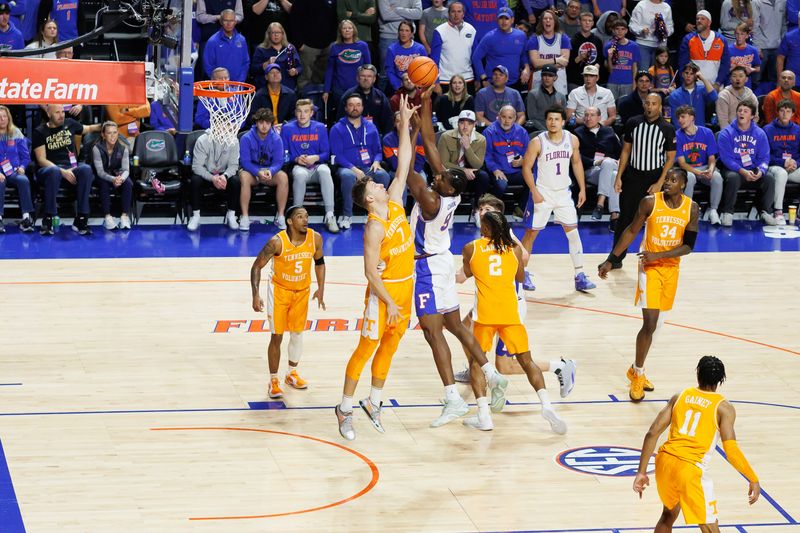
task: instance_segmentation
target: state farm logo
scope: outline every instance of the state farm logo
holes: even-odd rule
[[[46,78],[45,83],[31,82],[28,77],[21,81],[11,81],[6,77],[0,80],[0,100],[9,99],[52,100],[78,101],[97,100],[98,96],[98,85],[89,83],[62,83],[59,78]]]

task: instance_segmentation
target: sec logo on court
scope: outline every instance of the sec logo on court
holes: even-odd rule
[[[593,446],[569,449],[558,454],[555,459],[558,464],[570,470],[585,474],[618,477],[630,477],[635,476],[638,467],[641,450],[618,446]],[[648,462],[647,473],[652,473],[655,469],[655,455]]]

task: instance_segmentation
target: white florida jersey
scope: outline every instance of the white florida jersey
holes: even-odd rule
[[[450,230],[453,224],[454,213],[460,202],[460,195],[453,197],[440,197],[440,207],[436,216],[430,220],[425,220],[417,202],[413,208],[411,214],[411,229],[414,236],[415,250],[417,255],[438,254],[449,252],[451,243]]]
[[[573,151],[572,140],[572,134],[566,130],[562,130],[562,142],[556,144],[551,141],[547,130],[537,136],[540,142],[540,153],[536,161],[535,170],[535,178],[537,187],[542,187],[552,190],[562,190],[570,187],[571,181],[569,173]]]

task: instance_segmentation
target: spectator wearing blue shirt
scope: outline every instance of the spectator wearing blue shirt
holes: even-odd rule
[[[474,27],[476,31],[474,43],[479,43],[487,33],[497,27],[497,14],[499,9],[508,5],[506,0],[464,0],[460,2],[464,8],[464,21]]]
[[[731,70],[737,66],[741,66],[745,68],[747,77],[746,86],[752,89],[752,80],[754,76],[757,80],[761,69],[761,61],[758,48],[747,42],[750,35],[749,28],[746,23],[741,23],[737,27],[734,33],[735,37],[735,45],[729,47],[730,63]]]
[[[30,182],[25,173],[26,168],[30,161],[29,145],[22,133],[14,124],[10,111],[6,106],[0,106],[0,234],[5,232],[3,221],[5,194],[6,186],[10,185],[17,189],[19,198],[22,217],[19,228],[24,232],[31,232],[35,229],[31,215],[33,209]]]
[[[343,210],[339,225],[342,229],[350,229],[353,210],[352,188],[357,179],[363,179],[367,176],[388,188],[390,179],[388,173],[381,168],[382,155],[381,140],[377,129],[372,122],[362,119],[363,101],[360,95],[354,93],[344,98],[344,118],[340,119],[330,130],[330,147],[338,169],[338,175],[340,179],[343,203]]]
[[[525,152],[530,138],[524,128],[516,123],[516,111],[513,106],[507,105],[500,110],[496,121],[489,126],[483,133],[487,144],[485,160],[485,165],[491,176],[492,193],[499,197],[504,193],[509,184],[519,185],[524,183],[521,169]],[[522,196],[516,200],[522,200]]]
[[[30,42],[35,38],[38,30],[37,24],[39,21],[38,17],[40,0],[24,0],[24,7],[20,23],[17,27],[22,31],[25,42]]]
[[[10,23],[10,19],[11,9],[8,3],[0,3],[0,49],[11,50],[23,49],[25,45],[22,33]]]
[[[741,187],[760,189],[761,193],[760,216],[765,225],[777,225],[771,212],[775,198],[775,179],[768,171],[770,159],[770,145],[765,132],[755,124],[756,106],[747,100],[738,105],[736,112],[736,120],[720,132],[718,139],[718,146],[722,162],[725,167],[723,195],[721,206],[721,225],[731,227],[737,194]]]
[[[784,195],[787,182],[800,183],[800,169],[797,164],[800,160],[800,126],[793,121],[793,116],[796,110],[794,102],[790,100],[782,100],[778,105],[778,118],[765,126],[764,130],[770,145],[770,160],[768,173],[774,177],[775,183],[775,199],[773,215],[777,225],[785,225],[786,221],[783,212]]]
[[[536,24],[539,18],[544,11],[548,9],[555,9],[555,4],[554,0],[521,0],[520,4],[527,17],[527,21],[531,24]]]
[[[312,119],[314,108],[312,101],[308,99],[300,99],[295,106],[295,120],[286,123],[281,129],[280,133],[288,164],[291,169],[293,189],[293,205],[303,205],[307,183],[319,183],[325,210],[324,222],[331,233],[338,233],[339,229],[334,216],[334,187],[331,172],[327,162],[331,159],[328,135],[325,125]]]
[[[357,28],[351,20],[342,20],[339,24],[336,41],[331,46],[325,73],[323,94],[322,98],[326,105],[330,105],[334,111],[345,91],[357,84],[359,67],[372,63],[368,43],[360,40]]]
[[[414,31],[413,23],[407,21],[403,21],[399,24],[397,34],[398,40],[390,45],[387,50],[384,67],[384,72],[387,76],[391,86],[395,91],[402,86],[402,75],[407,71],[410,64],[413,59],[419,56],[427,56],[427,52],[422,44],[413,41]]]
[[[516,122],[523,125],[525,121],[525,105],[519,92],[516,90],[506,86],[508,79],[508,71],[504,65],[496,65],[492,72],[492,85],[479,90],[475,97],[475,110],[479,124],[493,123],[497,119],[500,109],[508,104],[516,110]]]
[[[203,56],[204,73],[210,78],[214,69],[221,66],[227,68],[231,80],[242,82],[246,80],[249,71],[250,61],[246,39],[235,29],[236,23],[236,18],[233,10],[225,9],[220,16],[220,22],[222,29],[213,34],[206,44]]]
[[[150,115],[148,119],[151,129],[159,131],[165,131],[173,135],[175,135],[177,131],[174,124],[163,107],[160,101],[154,99],[150,104]],[[201,103],[199,107],[204,107]]]
[[[274,117],[271,110],[263,108],[257,111],[254,116],[254,125],[239,141],[239,162],[240,166],[239,175],[241,186],[240,204],[242,213],[239,222],[239,230],[246,231],[250,230],[249,207],[252,188],[263,185],[276,188],[276,198],[277,208],[275,224],[281,230],[286,229],[285,212],[288,196],[288,176],[282,169],[284,162],[284,147],[281,137],[273,127]]]
[[[620,102],[623,97],[629,95],[634,89],[634,78],[641,63],[641,57],[638,45],[626,38],[628,26],[624,19],[619,19],[612,24],[614,36],[604,47],[603,54],[607,61],[607,65],[610,73],[606,86],[612,93],[616,102]]]
[[[78,0],[44,0],[40,2],[37,13],[37,18],[34,23],[45,20],[49,18],[55,20],[59,29],[60,40],[65,41],[73,39],[78,36],[78,31],[77,22],[80,18]]]
[[[800,14],[800,0],[786,0],[786,17],[787,27],[790,31],[798,27],[798,18]],[[779,69],[778,72],[782,72]]]
[[[518,81],[520,86],[527,84],[530,76],[530,69],[528,64],[526,48],[527,37],[523,31],[514,28],[513,12],[507,7],[503,7],[498,12],[497,19],[498,27],[488,32],[478,45],[473,48],[472,58],[473,72],[476,78],[481,81],[483,87],[487,87],[489,83],[487,72],[491,73],[497,65],[505,65],[508,70],[508,84],[517,87]]]
[[[283,84],[294,90],[297,86],[297,80],[303,69],[298,51],[293,45],[288,42],[283,26],[277,22],[273,22],[268,26],[264,41],[255,49],[250,67],[250,73],[256,87],[261,88],[265,86],[265,79],[266,67],[271,64],[276,64],[281,68]]]
[[[8,4],[11,10],[10,17],[11,24],[23,33],[23,37],[24,39],[23,24],[23,18],[26,14],[27,6],[29,0],[5,0]],[[37,10],[38,8],[38,2],[37,4]]]
[[[776,62],[776,69],[778,73],[788,70],[796,73],[800,72],[800,29],[796,28],[787,32],[783,37],[778,47]]]
[[[256,91],[251,107],[251,113],[246,123],[249,127],[253,122],[253,116],[254,112],[261,108],[267,108],[273,111],[275,119],[275,124],[281,124],[291,119],[293,115],[297,98],[295,91],[282,84],[282,73],[280,67],[274,63],[267,66],[266,77],[267,85]]]
[[[712,224],[720,224],[720,217],[718,212],[723,190],[723,182],[722,175],[716,167],[717,157],[719,153],[716,140],[712,131],[704,126],[695,125],[696,112],[691,105],[683,105],[677,109],[677,115],[675,119],[681,128],[676,131],[676,162],[687,174],[687,183],[684,193],[689,199],[693,197],[694,186],[698,181],[704,185],[710,187],[710,200],[707,215],[708,221]]]
[[[683,69],[682,73],[683,85],[671,93],[667,99],[671,110],[671,116],[675,117],[679,107],[683,105],[689,105],[693,107],[695,111],[696,120],[702,124],[706,124],[710,117],[706,114],[706,109],[709,104],[717,102],[718,94],[709,80],[704,77],[695,63],[689,61]],[[696,84],[697,80],[701,81],[702,85]]]

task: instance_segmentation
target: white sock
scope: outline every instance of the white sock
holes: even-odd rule
[[[343,413],[347,413],[352,412],[353,404],[353,397],[349,396],[343,395],[342,400],[339,406],[339,410]]]
[[[28,219],[30,219],[30,214],[28,213],[23,213],[23,217],[22,215],[23,220]],[[2,218],[1,216],[0,218]]]
[[[296,367],[300,360],[302,353],[303,341],[301,332],[290,332],[290,338],[288,344],[288,356],[289,362],[293,364]]]
[[[333,211],[327,211],[325,217],[325,219],[328,219],[335,218],[334,215]]]
[[[638,367],[634,364],[633,366],[634,370],[637,375],[643,375],[644,373],[644,367]]]
[[[563,370],[565,367],[565,362],[561,360],[551,360],[549,363],[550,369],[548,369],[552,372],[555,372],[557,370]]]
[[[498,372],[494,366],[491,362],[488,362],[481,367],[483,371],[487,380],[491,382],[495,376]]]
[[[445,397],[446,401],[451,401],[460,400],[461,398],[457,390],[455,385],[448,385],[444,387],[445,393]]]
[[[479,419],[491,418],[491,414],[487,397],[481,397],[476,400],[478,408],[478,415]]]
[[[582,258],[583,248],[579,233],[576,228],[572,230],[566,232],[569,246],[569,253],[573,263],[576,273],[576,274],[582,272],[583,268],[583,262]]]
[[[200,218],[200,210],[194,210],[192,216],[192,218]]]
[[[381,399],[382,389],[372,386],[369,397],[370,401],[374,406],[379,407],[381,404]]]
[[[271,373],[270,375],[270,379],[279,379],[278,377],[278,373]]]
[[[547,390],[543,388],[536,391],[541,403],[543,409],[552,410],[552,407]]]

